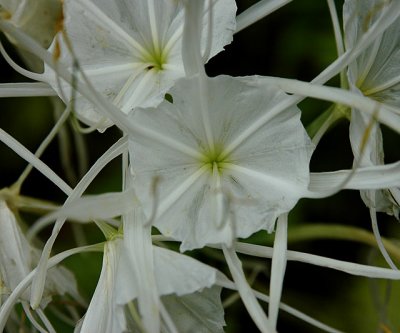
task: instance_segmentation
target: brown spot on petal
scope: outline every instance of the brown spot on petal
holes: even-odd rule
[[[55,23],[55,29],[56,33],[64,30],[64,11],[62,10],[60,11],[60,15],[57,19]]]
[[[59,42],[59,40],[56,36],[55,45],[55,47],[53,53],[53,59],[55,62],[59,59],[61,54],[61,50]]]
[[[8,20],[12,18],[12,14],[10,12],[3,9],[1,9],[0,12],[0,17],[3,19]]]
[[[369,28],[374,17],[381,12],[384,7],[388,4],[388,1],[384,0],[379,3],[375,4],[367,14],[363,21],[363,31],[366,32]]]

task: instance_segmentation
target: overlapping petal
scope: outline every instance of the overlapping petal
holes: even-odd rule
[[[32,251],[26,239],[23,235],[14,216],[4,201],[0,201],[0,219],[1,225],[0,240],[1,254],[0,263],[0,276],[7,287],[12,291],[18,284],[30,271],[32,263]]]
[[[221,288],[216,286],[210,288],[206,288],[200,291],[180,297],[173,295],[163,297],[163,301],[173,320],[179,332],[205,332],[220,333],[224,332],[223,327],[225,324],[223,307],[221,303],[220,296]]]
[[[187,295],[212,286],[216,283],[216,270],[189,257],[169,250],[153,246],[151,239],[151,225],[147,222],[140,203],[135,199],[132,204],[132,209],[123,215],[124,233],[124,238],[120,253],[120,257],[118,261],[115,296],[114,304],[108,304],[112,307],[122,306],[136,300],[141,318],[141,325],[149,332],[160,332],[161,318],[165,320],[166,313],[162,311],[163,307],[160,297],[173,294],[177,296]]]
[[[87,311],[81,323],[79,323],[75,332],[85,333],[83,332],[114,332],[116,333],[124,331],[126,327],[124,311],[122,306],[118,306],[115,300],[116,298],[117,265],[121,251],[121,247],[122,243],[121,239],[115,239],[105,243],[104,250],[102,270],[100,276],[97,286]]]
[[[366,95],[380,102],[398,107],[400,102],[400,17],[390,25],[356,60],[349,65],[348,72],[349,87],[357,93]],[[381,131],[378,124],[374,124],[374,119],[353,108],[351,117],[350,132],[350,139],[355,159],[361,166],[366,167],[384,164],[384,151]],[[374,0],[363,1],[347,0],[343,8],[346,48],[350,49],[356,45],[358,41],[387,8],[385,2]],[[391,191],[397,194],[398,189],[394,188],[386,190],[373,192],[362,190],[361,195],[367,206],[398,217],[399,213],[399,205]]]

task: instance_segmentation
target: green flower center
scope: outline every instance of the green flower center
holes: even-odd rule
[[[224,164],[228,163],[229,157],[230,156],[222,157],[225,154],[222,154],[223,150],[223,147],[219,146],[221,147],[215,147],[214,149],[210,150],[204,151],[204,157],[202,161],[201,162],[208,167],[209,167],[212,172],[214,165],[216,165],[220,173],[222,172]]]
[[[148,64],[147,69],[149,70],[154,69],[158,71],[164,70],[164,66],[167,62],[168,57],[165,51],[164,53],[163,50],[149,50],[149,52],[143,56],[143,57],[142,61],[146,64]]]

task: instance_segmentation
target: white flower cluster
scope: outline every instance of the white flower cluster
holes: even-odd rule
[[[399,218],[400,192],[400,162],[384,164],[381,123],[400,134],[400,2],[387,0],[345,0],[343,7],[343,30],[340,26],[334,1],[326,0],[334,28],[338,58],[311,82],[263,76],[234,77],[223,75],[208,77],[204,64],[234,40],[234,34],[292,1],[288,0],[261,0],[237,16],[235,0],[64,0],[61,5],[57,0],[0,0],[0,29],[10,43],[0,48],[3,57],[13,69],[27,78],[25,83],[0,83],[0,97],[49,96],[59,119],[36,152],[32,153],[0,127],[0,140],[30,164],[13,185],[0,191],[0,331],[57,332],[60,321],[73,332],[223,332],[225,324],[221,290],[225,288],[237,291],[253,322],[261,332],[277,332],[279,308],[327,332],[340,332],[281,302],[287,260],[296,260],[370,278],[400,280],[400,274],[393,259],[400,251],[396,244],[383,239],[379,234],[377,211]],[[372,228],[371,236],[390,268],[341,261],[287,249],[289,214],[301,198],[321,199],[345,189],[359,190],[370,213]],[[77,156],[88,159],[79,143],[83,134],[95,131],[102,133],[111,126],[117,127],[120,138],[87,170],[83,165],[79,176],[64,155],[67,182],[39,158],[56,135],[66,144],[66,120],[71,120]],[[322,137],[342,117],[350,120],[349,134],[354,160],[352,169],[330,172],[310,172],[310,160]],[[102,267],[93,296],[88,303],[80,294],[73,274],[59,264],[68,257],[85,252],[103,252]],[[34,167],[66,194],[65,204],[60,205],[21,195],[21,185]],[[85,239],[77,246],[51,256],[51,251],[66,220],[77,222],[73,230],[82,233],[82,224],[98,226],[106,241],[94,245]],[[269,280],[269,296],[253,289],[238,253],[272,259]],[[84,193],[102,170],[119,155],[122,159],[120,191],[89,196]],[[333,103],[331,108],[315,120],[307,134],[300,119],[301,111],[298,105],[305,98],[315,98]],[[263,230],[274,234],[273,248],[238,241]],[[218,249],[224,266],[212,265],[213,259],[183,254],[189,250],[205,250]],[[39,212],[42,216],[28,227],[19,214],[25,210]],[[21,67],[6,51],[12,43],[26,61],[26,68]],[[37,232],[52,224],[52,230],[44,245]],[[341,87],[327,87],[326,82],[339,74]],[[269,302],[268,311],[260,304],[259,300]],[[344,227],[341,238],[346,239],[348,230]],[[172,243],[180,244],[178,252]]]

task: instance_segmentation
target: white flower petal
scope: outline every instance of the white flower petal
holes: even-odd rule
[[[39,219],[36,223],[35,232],[42,227],[47,225],[56,219],[56,225],[62,220],[62,225],[67,218],[80,222],[86,222],[98,219],[107,219],[116,217],[122,215],[131,209],[131,204],[134,199],[134,195],[133,190],[128,190],[123,192],[109,193],[97,195],[89,195],[78,199],[70,196],[67,202],[59,209]],[[31,229],[30,235],[34,234]]]
[[[192,293],[205,288],[209,288],[216,283],[216,270],[213,268],[185,255],[161,248],[155,247],[155,266],[159,268],[159,273],[156,275],[159,291],[161,295],[165,295],[174,293],[179,296]]]
[[[21,157],[28,162],[63,191],[65,194],[70,195],[72,192],[72,188],[62,179],[49,167],[13,137],[0,128],[0,141],[2,142],[11,149],[15,152]]]
[[[155,265],[153,257],[153,247],[151,237],[151,225],[147,224],[142,210],[140,206],[137,202],[132,202],[132,209],[123,216],[124,237],[121,257],[118,266],[118,271],[116,299],[119,304],[125,304],[137,297],[138,306],[142,319],[143,325],[148,332],[158,332],[160,329],[160,302],[155,273]],[[119,272],[122,268],[123,273]],[[129,271],[129,275],[125,274]]]
[[[379,166],[374,166],[362,168],[355,170],[343,170],[332,172],[311,173],[309,191],[304,195],[312,197],[320,195],[321,196],[332,191],[340,185],[346,178],[351,177],[346,184],[344,184],[343,189],[349,189],[368,190],[388,188],[391,186],[400,186],[400,162]]]
[[[270,292],[270,299],[268,316],[273,330],[276,330],[276,327],[278,316],[279,307],[283,288],[283,282],[286,268],[287,260],[287,213],[278,218],[274,243],[273,254],[271,267]]]
[[[236,33],[244,29],[260,20],[274,11],[278,9],[292,1],[293,0],[260,0],[250,7],[243,12],[238,15],[236,19],[237,23]]]
[[[382,135],[379,124],[373,124],[371,127],[371,119],[363,113],[355,109],[352,110],[351,121],[349,131],[351,144],[356,163],[358,163],[363,167],[370,167],[384,164],[384,155]],[[361,191],[360,193],[363,200],[367,206],[375,209],[379,212],[384,212],[388,214],[398,216],[399,205],[391,199],[390,192],[384,188],[380,191]],[[390,186],[391,187],[396,186],[394,181]]]
[[[236,10],[237,8],[235,2],[230,0],[213,0],[213,6],[212,37],[210,55],[211,58],[223,50],[225,45],[229,44],[233,39],[233,34],[236,29]],[[208,36],[207,32],[209,23],[208,16],[208,1],[205,1],[206,5],[203,21],[202,42],[202,47],[206,46]]]
[[[287,260],[292,261],[296,261],[333,269],[357,276],[361,276],[373,278],[400,280],[400,271],[396,271],[391,269],[373,266],[338,260],[301,252],[288,250],[287,253]],[[263,246],[246,243],[237,242],[234,247],[237,252],[263,258],[272,258],[273,250],[272,248]]]
[[[221,303],[220,295],[221,289],[215,286],[211,288],[206,288],[201,291],[195,293],[182,296],[178,296],[174,295],[164,296],[162,300],[179,332],[196,332],[219,333],[224,332],[223,327],[225,325],[224,316],[224,310]]]
[[[0,84],[0,97],[20,97],[41,96],[56,96],[55,92],[49,85],[44,83],[35,82],[33,83],[4,83]]]
[[[155,274],[158,292],[160,296],[164,295],[175,294],[179,296],[189,294],[205,288],[211,287],[216,281],[216,270],[188,256],[169,250],[157,247],[153,247]],[[117,291],[117,300],[118,304],[125,304],[132,300],[137,298],[140,292],[141,286],[137,283],[132,283],[132,278],[135,274],[126,262],[124,257],[127,256],[127,252],[121,252],[121,261],[122,265],[119,265],[118,278],[118,285],[126,287]]]
[[[78,291],[78,286],[73,273],[64,267],[60,266],[57,266],[48,270],[46,280],[45,287],[44,296],[59,295],[63,295],[68,294],[77,302],[81,304],[86,304],[83,300]],[[39,252],[36,253],[40,254]]]
[[[262,333],[266,333],[275,332],[275,330],[271,328],[271,324],[262,308],[258,302],[252,290],[247,281],[242,268],[242,265],[234,249],[223,246],[222,248],[224,253],[224,255],[235,283],[238,291],[244,304],[245,304],[246,308],[254,322]]]
[[[31,270],[32,262],[32,257],[33,251],[18,225],[14,215],[10,210],[4,201],[0,200],[0,277],[9,289],[12,290],[20,283]]]
[[[102,268],[97,286],[83,321],[80,331],[82,333],[102,332],[107,333],[111,332],[116,333],[125,331],[126,324],[122,306],[117,305],[115,301],[115,287],[118,258],[120,254],[121,244],[121,240],[117,239],[105,243]]]

